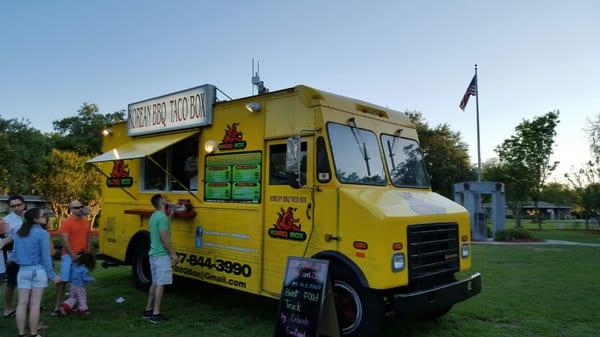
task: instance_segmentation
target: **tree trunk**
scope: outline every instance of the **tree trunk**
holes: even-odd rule
[[[69,207],[69,203],[61,203],[53,201],[51,204],[52,210],[54,214],[56,221],[55,223],[51,224],[49,229],[51,229],[55,230],[60,228],[60,225],[64,219],[68,216]]]
[[[89,202],[89,205],[91,209],[91,212],[88,216],[88,220],[90,220],[90,229],[94,229],[94,227],[95,221],[101,211],[100,202],[96,200],[94,200]]]
[[[585,216],[585,226],[586,230],[589,230],[589,216],[587,213]]]
[[[522,228],[521,219],[521,209],[520,205],[517,205],[513,210],[514,217],[516,222],[516,228]]]
[[[540,210],[538,206],[538,201],[536,200],[534,200],[534,206],[535,212],[534,221],[537,222],[538,226],[538,230],[542,231],[542,219]]]

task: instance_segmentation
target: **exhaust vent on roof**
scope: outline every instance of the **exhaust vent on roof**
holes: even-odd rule
[[[356,110],[361,112],[370,114],[378,116],[378,117],[389,118],[388,114],[385,111],[371,107],[360,104],[356,104]]]

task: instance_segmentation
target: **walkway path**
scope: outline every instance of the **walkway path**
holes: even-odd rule
[[[490,239],[486,241],[474,241],[471,243],[476,244],[501,245],[558,245],[577,246],[596,247],[600,247],[600,244],[588,243],[583,243],[570,241],[558,240],[546,240],[538,242],[522,242],[500,241],[494,241]]]

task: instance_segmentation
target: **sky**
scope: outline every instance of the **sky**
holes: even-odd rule
[[[421,111],[431,127],[446,122],[468,145],[472,162],[477,163],[476,112],[474,96],[463,113],[458,106],[478,64],[481,157],[483,162],[496,156],[494,148],[511,136],[519,123],[554,110],[560,110],[560,121],[552,160],[561,161],[553,180],[590,159],[586,127],[600,112],[600,1],[516,0],[494,1],[371,1],[339,0],[190,1],[59,1],[1,1],[0,9],[0,118],[30,119],[32,126],[44,132],[52,132],[52,121],[75,115],[83,102],[98,104],[101,114],[127,109],[127,104],[208,83],[213,84],[234,99],[251,95],[252,58],[260,62],[260,77],[271,91],[302,84],[398,110]]]

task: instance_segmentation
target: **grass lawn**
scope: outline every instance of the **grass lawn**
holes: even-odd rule
[[[522,224],[524,228],[531,230],[535,237],[545,240],[561,240],[588,243],[600,244],[600,229],[594,220],[590,222],[590,229],[586,231],[584,222],[582,220],[560,221],[555,221],[545,220],[542,224],[542,231],[538,230],[538,226],[536,223],[532,223],[529,219],[523,219]],[[514,228],[515,224],[514,219],[506,219],[506,228]]]
[[[536,229],[530,229],[533,234],[537,237],[546,240],[561,240],[578,242],[583,243],[589,243],[600,244],[600,230],[591,230],[587,231],[584,229],[556,229],[544,230],[540,231]]]
[[[597,318],[600,311],[599,291],[600,281],[600,248],[563,246],[510,246],[473,245],[473,271],[480,271],[483,276],[483,292],[476,297],[459,304],[448,314],[438,321],[426,321],[387,319],[383,336],[599,336],[600,322]],[[94,272],[98,282],[88,288],[91,317],[53,318],[49,316],[54,290],[49,288],[45,296],[42,318],[50,327],[45,335],[66,337],[77,336],[116,336],[139,337],[162,336],[204,336],[217,337],[272,336],[277,305],[277,301],[201,283],[183,281],[168,289],[163,305],[163,312],[171,318],[170,322],[154,325],[140,318],[147,295],[133,288],[130,270],[127,266],[107,269],[100,268]],[[14,320],[0,319],[0,336],[16,335]],[[121,296],[126,302],[119,304],[114,301]]]

